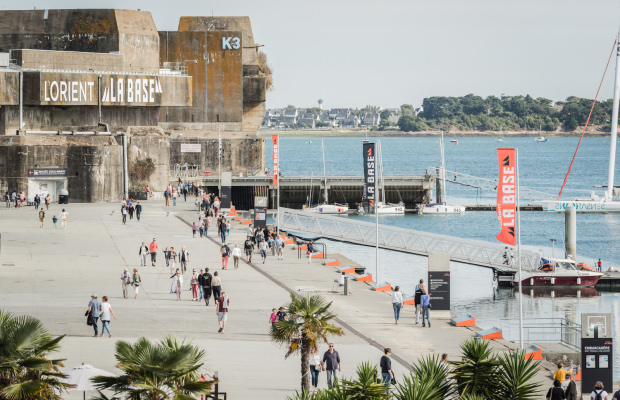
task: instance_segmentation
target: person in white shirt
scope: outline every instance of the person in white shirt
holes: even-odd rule
[[[264,264],[266,260],[268,247],[267,243],[264,238],[260,243],[259,245],[260,253],[262,259],[262,263]]]
[[[338,284],[339,287],[344,286],[346,273],[344,272],[343,271],[339,277]]]
[[[149,253],[149,248],[145,244],[143,241],[139,249],[139,254],[141,262],[141,266],[146,266],[147,261],[147,257]]]
[[[68,212],[67,213],[65,209],[62,209],[62,211],[59,216],[61,221],[61,225],[63,229],[65,229],[67,224],[67,220]]]
[[[401,308],[403,304],[403,298],[402,294],[399,290],[401,289],[397,285],[392,293],[392,303],[394,312],[395,322],[397,325],[398,323]]]
[[[278,260],[283,260],[283,252],[284,242],[282,238],[281,237],[277,237],[275,240],[276,252],[277,252]]]
[[[109,337],[111,337],[111,333],[109,329],[109,323],[111,319],[110,317],[111,315],[116,319],[115,314],[111,306],[108,302],[108,297],[104,295],[103,299],[100,309],[100,318],[103,324],[102,331],[100,336],[104,336],[103,335],[107,329]]]
[[[177,269],[175,274],[171,277],[173,281],[173,285],[176,289],[176,293],[177,301],[181,301],[181,295],[183,283],[183,277],[179,270],[180,269]]]
[[[239,260],[241,256],[241,250],[236,243],[235,246],[232,252],[232,254],[234,262],[234,269],[238,269],[239,265]]]

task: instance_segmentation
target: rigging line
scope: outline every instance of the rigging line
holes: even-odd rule
[[[559,200],[561,196],[571,170],[578,151],[580,145],[584,136],[596,103],[601,88],[610,62],[617,42],[617,38],[614,42],[603,76],[600,83],[588,117],[579,141],[565,177],[561,188],[557,198]]]

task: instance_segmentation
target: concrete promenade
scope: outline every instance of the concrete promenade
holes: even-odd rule
[[[53,335],[66,334],[59,356],[66,358],[66,370],[83,362],[108,371],[115,371],[114,342],[119,339],[132,341],[141,336],[156,340],[168,334],[191,339],[207,351],[206,371],[219,371],[220,389],[233,399],[284,399],[300,387],[300,363],[298,355],[284,360],[284,350],[270,341],[268,319],[272,308],[284,305],[289,301],[289,291],[315,291],[333,302],[332,308],[345,332],[345,336],[332,338],[341,357],[344,376],[353,376],[358,363],[369,360],[378,364],[384,346],[393,350],[393,367],[398,379],[406,370],[406,366],[424,354],[448,352],[452,360],[458,359],[460,343],[475,334],[471,329],[450,327],[447,320],[432,320],[432,328],[415,325],[411,306],[406,306],[399,324],[395,326],[389,293],[375,292],[365,282],[352,282],[352,296],[330,292],[338,268],[322,266],[316,258],[310,266],[306,258],[298,259],[292,245],[286,245],[284,262],[270,256],[263,265],[257,252],[253,257],[254,266],[242,262],[238,270],[233,269],[232,256],[227,271],[222,271],[217,228],[211,227],[208,239],[192,236],[190,224],[199,219],[192,196],[186,201],[178,199],[176,207],[165,207],[162,200],[143,201],[142,221],[128,220],[126,225],[121,224],[120,203],[52,205],[41,230],[35,208],[11,209],[0,208],[1,234],[0,267],[0,308],[19,314],[29,314],[41,319]],[[219,334],[214,305],[191,301],[189,283],[192,268],[208,267],[221,275],[223,288],[230,297],[229,319],[225,334]],[[97,293],[100,299],[106,294],[118,318],[110,323],[113,337],[93,338],[92,328],[87,326],[84,315],[91,293]],[[178,253],[183,245],[190,253],[189,271],[185,275],[185,289],[180,303],[170,291],[170,274],[160,251],[172,245]],[[124,267],[138,267],[143,282],[138,300],[122,298],[120,276]],[[155,236],[160,246],[157,267],[140,267],[138,248],[141,242],[150,243]],[[242,247],[246,226],[234,222],[228,242]],[[64,206],[69,213],[67,230],[52,228],[52,215],[58,215]],[[492,347],[504,351],[510,343],[492,341]],[[321,373],[318,387],[326,387],[326,375]],[[321,354],[328,349],[324,344],[320,350]],[[70,397],[75,398],[82,395],[74,392]]]

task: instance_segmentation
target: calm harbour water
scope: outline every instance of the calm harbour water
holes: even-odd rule
[[[495,138],[459,137],[459,145],[448,142],[455,136],[445,136],[446,169],[492,180],[497,179],[497,147],[519,148],[520,182],[522,187],[558,195],[579,138],[551,138],[547,143],[536,143],[532,137],[505,138],[503,142],[496,142]],[[481,328],[502,327],[507,338],[516,340],[518,331],[508,328],[505,319],[518,319],[518,293],[511,289],[495,289],[491,270],[452,262],[452,309],[454,315],[472,314]],[[554,297],[545,292],[525,293],[523,297],[524,313],[527,318],[567,318],[579,322],[582,312],[612,312],[619,323],[620,293],[581,291],[579,298],[576,291],[556,292]],[[447,216],[382,216],[379,223],[423,231],[493,242],[500,228],[495,212],[470,212],[463,215]],[[598,258],[602,258],[604,268],[611,266],[620,267],[620,214],[579,214],[577,218],[577,259],[592,264]],[[439,138],[392,138],[380,138],[385,176],[423,175],[428,168],[440,165]],[[584,138],[561,199],[588,197],[592,191],[602,196],[603,189],[594,186],[606,184],[609,154],[609,138]],[[523,246],[548,256],[552,255],[551,238],[557,238],[555,256],[563,256],[564,240],[564,215],[559,213],[521,212]],[[323,176],[321,138],[280,137],[280,163],[282,172],[288,176]],[[412,293],[415,283],[426,276],[427,261],[425,257],[379,250],[379,279],[400,285],[406,293]],[[324,138],[325,163],[328,176],[362,175],[362,138]],[[340,253],[367,267],[370,272],[375,272],[375,249],[326,240],[328,251]],[[449,201],[454,204],[495,204],[495,194],[448,183],[447,190]],[[620,353],[616,352],[614,360],[616,378],[620,378]],[[266,165],[271,168],[271,146],[266,147]],[[614,337],[620,341],[620,326],[614,326]],[[620,168],[616,165],[616,178],[620,180]],[[346,218],[369,218],[362,216],[347,216]]]

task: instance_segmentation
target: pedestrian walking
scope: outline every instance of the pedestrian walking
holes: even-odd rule
[[[222,263],[222,268],[223,270],[227,270],[227,266],[229,258],[230,253],[230,249],[228,245],[224,242],[223,246],[221,247]]]
[[[380,365],[382,377],[382,381],[386,388],[386,393],[389,393],[389,388],[391,383],[394,378],[393,372],[391,368],[391,361],[390,357],[391,353],[391,348],[384,348],[384,354],[380,360]]]
[[[11,206],[11,198],[9,192],[7,191],[5,195],[6,203],[6,208],[10,208]]]
[[[41,200],[38,194],[35,194],[34,201],[35,210],[38,210]],[[6,207],[10,207],[10,203],[6,205],[8,206]],[[8,196],[8,191],[7,194]],[[8,200],[8,197],[7,198]]]
[[[109,328],[109,324],[111,320],[112,315],[116,320],[117,318],[112,308],[112,307],[108,301],[108,297],[103,295],[100,311],[102,326],[101,336],[104,336],[106,329],[110,338],[112,336]]]
[[[270,236],[269,236],[267,241],[268,247],[271,251],[272,256],[274,256],[276,255],[276,251],[275,240]]]
[[[285,308],[281,306],[278,311],[277,314],[278,321],[284,321],[286,318],[286,312]]]
[[[178,195],[177,191],[174,188],[172,194],[173,202],[173,206],[176,206],[176,203]]]
[[[278,260],[283,260],[283,254],[284,242],[282,238],[281,237],[277,237],[275,240],[276,250],[278,258]]]
[[[272,312],[269,318],[269,322],[271,326],[275,326],[275,324],[277,320],[277,309],[273,307]]]
[[[254,246],[250,236],[249,235],[244,243],[244,249],[246,256],[246,260],[247,262],[251,263],[252,259],[253,246]]]
[[[55,214],[52,218],[53,226],[54,229],[57,229],[57,223],[58,219]]]
[[[338,373],[341,372],[341,361],[338,352],[334,348],[334,344],[329,342],[329,349],[324,353],[323,358],[321,362],[321,366],[323,371],[327,371],[327,381],[329,389],[333,388],[334,381],[338,380]]]
[[[216,300],[221,296],[221,286],[222,284],[221,279],[219,276],[218,271],[215,271],[213,275],[211,283],[213,295]],[[208,306],[208,301],[207,304]]]
[[[61,225],[63,229],[66,229],[67,223],[68,212],[64,209],[63,208],[59,216],[61,221]]]
[[[597,263],[598,271],[601,272],[602,272],[602,263],[600,258],[599,258]]]
[[[45,198],[46,211],[50,210],[49,209],[49,207],[51,200],[50,196],[48,193]]]
[[[260,250],[260,254],[262,259],[262,263],[264,264],[266,260],[268,247],[267,243],[264,238],[259,246]]]
[[[223,334],[225,329],[227,320],[229,304],[229,298],[225,291],[222,291],[221,296],[216,299],[216,312],[217,312],[219,328],[218,332]]]
[[[509,255],[508,248],[506,245],[503,256],[504,259],[503,264],[505,265],[509,265]]]
[[[239,261],[241,256],[241,250],[236,243],[235,246],[232,251],[232,253],[234,264],[234,268],[235,270],[238,269],[239,265]]]
[[[594,386],[594,390],[591,393],[591,400],[609,400],[608,397],[608,393],[604,390],[604,386],[602,382],[601,381],[597,381]]]
[[[133,203],[130,203],[127,208],[128,214],[129,215],[129,219],[132,220],[133,218],[134,211],[135,209]]]
[[[44,224],[45,214],[45,212],[41,209],[38,214],[39,219],[40,223],[40,228],[43,228]]]
[[[225,219],[222,215],[222,218],[219,225],[221,239],[222,243],[225,243],[226,242],[227,224]]]
[[[198,280],[199,276],[196,270],[194,268],[190,282],[192,293],[192,301],[199,301],[198,294],[198,287],[199,285]]]
[[[565,389],[568,383],[566,379],[566,376],[567,372],[564,368],[564,364],[561,362],[557,364],[557,369],[554,373],[552,377],[552,379],[557,380],[560,382],[562,389]]]
[[[566,400],[566,395],[564,391],[561,387],[561,384],[559,380],[555,379],[553,383],[553,387],[549,389],[546,396],[546,400]]]
[[[124,298],[127,299],[128,297],[128,287],[130,284],[130,276],[128,272],[128,268],[125,268],[123,272],[120,277],[122,286],[122,293]]]
[[[98,322],[100,315],[101,302],[97,298],[97,294],[92,294],[88,305],[87,314],[91,314],[90,315],[93,321],[94,337],[98,337]]]
[[[133,269],[132,284],[134,288],[135,299],[138,299],[139,289],[141,285],[141,278],[136,268]]]
[[[159,246],[154,237],[153,240],[150,244],[149,247],[149,251],[151,256],[151,260],[152,266],[155,266],[156,264],[156,257]]]
[[[420,279],[419,284],[416,285],[414,295],[414,301],[416,309],[415,314],[416,319],[415,320],[415,324],[418,324],[419,322],[420,315],[422,314],[421,297],[423,295],[425,288],[423,279]]]
[[[139,202],[137,202],[135,207],[136,217],[139,222],[140,220],[140,219],[142,211],[142,207]]]
[[[196,236],[196,232],[197,228],[195,222],[193,222],[192,225],[192,233],[194,239]]]
[[[404,302],[403,301],[403,297],[399,286],[396,286],[393,292],[392,293],[392,303],[394,312],[395,322],[397,325],[398,323],[401,308]]]
[[[205,268],[205,272],[204,273],[199,281],[199,282],[202,286],[203,294],[205,302],[205,305],[208,306],[212,293],[212,276],[209,272],[209,268]]]
[[[426,317],[426,322],[428,322],[428,327],[430,328],[431,327],[430,316],[430,297],[427,292],[425,289],[421,297],[422,317],[422,327],[425,327],[425,319]]]
[[[308,244],[307,243],[307,248],[308,264],[311,264],[312,255],[314,250],[313,241],[314,240],[310,240]]]
[[[202,280],[204,274],[204,270],[205,269],[201,268],[198,274],[198,284],[199,300],[203,300],[204,298],[204,294]]]
[[[181,270],[183,274],[187,271],[187,267],[189,262],[189,253],[185,248],[183,245],[181,251],[178,256],[181,266]]]
[[[321,370],[321,359],[319,355],[316,347],[312,347],[311,350],[310,360],[310,364],[311,380],[312,390],[316,390],[318,387],[318,380],[319,374]]]
[[[149,249],[145,244],[145,242],[142,242],[141,246],[139,247],[139,251],[140,265],[142,266],[146,266],[147,261],[147,257],[149,253]]]
[[[170,201],[169,200],[170,198],[170,194],[168,190],[166,189],[164,193],[165,203],[166,208],[168,206],[169,206]]]
[[[172,271],[178,270],[176,268],[176,262],[177,254],[173,247],[170,247],[169,254],[169,266],[171,270]]]
[[[122,206],[121,210],[122,218],[122,223],[125,224],[126,224],[127,216],[127,208],[126,206]]]
[[[179,301],[181,300],[181,296],[183,281],[183,277],[179,270],[177,269],[175,273],[171,278],[173,279],[173,285],[175,289],[176,296],[176,300]]]

